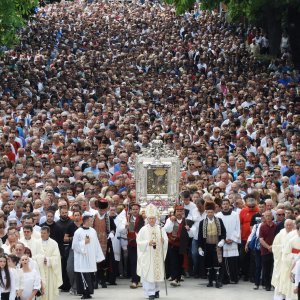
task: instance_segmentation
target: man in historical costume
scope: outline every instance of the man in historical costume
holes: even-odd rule
[[[193,210],[192,217],[194,223],[192,224],[191,229],[187,228],[188,234],[192,239],[193,237],[191,251],[193,262],[193,269],[194,277],[197,278],[201,277],[202,278],[206,278],[206,274],[204,266],[204,259],[203,257],[199,255],[198,248],[198,244],[199,226],[200,222],[206,218],[205,205],[205,200],[200,198],[195,201],[197,208],[196,210]]]
[[[151,300],[159,297],[159,282],[162,282],[165,278],[165,274],[164,261],[167,253],[168,245],[168,238],[165,230],[158,225],[156,223],[158,216],[158,210],[153,204],[149,204],[146,209],[146,215],[148,224],[142,227],[136,238],[138,259],[137,264],[137,273],[141,278],[146,298],[147,297]]]
[[[137,262],[137,250],[136,237],[138,233],[145,223],[143,217],[139,214],[140,210],[140,205],[136,203],[131,204],[131,209],[128,215],[125,210],[125,215],[124,222],[120,223],[119,229],[120,233],[127,233],[127,239],[128,243],[127,247],[128,251],[129,264],[131,277],[132,279],[130,287],[134,289],[138,287],[140,282],[140,277],[136,274]]]
[[[20,243],[21,242],[27,247],[31,250],[32,257],[34,260],[39,253],[40,253],[40,249],[42,248],[42,241],[40,237],[40,239],[34,238],[32,236],[33,231],[33,227],[29,225],[25,225],[23,228],[24,237],[20,239]]]
[[[61,262],[60,258],[60,254],[57,242],[50,238],[50,228],[46,226],[41,228],[42,247],[36,257],[37,262],[39,267],[42,281],[45,288],[44,294],[42,295],[42,299],[45,300],[54,299],[58,296],[59,292],[59,288],[62,283]]]
[[[274,296],[274,300],[280,300],[285,299],[285,295],[281,294],[279,291],[279,286],[281,274],[281,271],[283,267],[282,264],[282,259],[283,249],[286,244],[287,235],[295,228],[295,221],[290,219],[286,219],[284,223],[284,227],[276,236],[273,242],[272,249],[273,254],[274,258],[274,263],[272,279],[271,284],[275,287]]]
[[[300,223],[297,219],[296,224],[297,231],[296,229],[297,234],[293,234],[295,231],[290,232],[288,235],[292,236],[286,244],[283,250],[282,261],[283,267],[281,271],[282,281],[280,280],[281,285],[280,286],[279,292],[285,295],[285,300],[292,300],[297,299],[297,294],[294,293],[294,284],[291,279],[294,266],[299,257],[300,249]]]
[[[113,217],[110,217],[108,211],[108,202],[106,199],[102,199],[95,202],[95,204],[98,210],[98,214],[95,215],[93,226],[97,233],[98,239],[101,246],[102,251],[105,256],[105,260],[98,265],[98,269],[97,274],[98,280],[103,288],[107,288],[106,281],[111,285],[116,285],[117,265],[115,259],[114,251],[112,242],[115,237],[116,230],[116,226]]]
[[[183,269],[184,255],[186,255],[187,248],[189,243],[189,236],[187,232],[187,228],[190,229],[188,225],[186,224],[184,216],[184,207],[180,205],[176,205],[174,212],[174,215],[167,219],[166,223],[164,228],[168,236],[169,241],[168,250],[168,260],[170,272],[171,280],[171,285],[175,287],[180,286],[180,280],[183,273]]]
[[[226,284],[231,283],[237,283],[239,279],[238,276],[239,275],[238,264],[239,257],[238,244],[241,242],[240,225],[239,215],[231,209],[229,199],[225,198],[222,202],[222,211],[216,214],[216,217],[222,219],[224,225],[226,230],[226,236],[225,243],[223,247],[222,279],[222,282]]]
[[[209,281],[207,287],[213,287],[213,280],[217,281],[216,282],[216,287],[220,288],[222,285],[220,281],[220,270],[222,262],[222,247],[224,246],[226,237],[226,230],[223,223],[222,219],[215,216],[215,202],[208,202],[205,204],[205,208],[207,216],[204,220],[200,222],[199,229],[198,241],[199,247],[199,255],[204,256],[205,264]]]
[[[72,248],[74,251],[74,268],[76,273],[77,283],[77,290],[78,294],[82,294],[81,299],[90,299],[94,291],[94,284],[93,280],[94,274],[97,270],[97,263],[99,263],[105,259],[98,239],[96,231],[91,227],[93,223],[93,217],[88,214],[83,216],[83,223],[81,227],[75,231],[72,244]]]

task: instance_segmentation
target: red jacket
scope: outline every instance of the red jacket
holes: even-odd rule
[[[250,222],[253,215],[257,213],[259,210],[257,206],[255,208],[251,208],[251,209],[248,207],[243,208],[240,213],[241,234],[241,240],[246,242],[251,232],[250,226]]]

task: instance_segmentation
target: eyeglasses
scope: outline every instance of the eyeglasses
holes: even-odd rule
[[[40,195],[42,193],[36,192],[32,194],[36,195]]]
[[[275,214],[278,216],[284,216],[286,214]]]

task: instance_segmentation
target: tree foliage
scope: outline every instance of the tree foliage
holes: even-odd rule
[[[277,12],[277,14],[272,16],[273,21],[281,21],[284,17],[288,9],[290,8],[298,10],[300,14],[300,0],[201,0],[201,7],[204,9],[211,10],[219,8],[220,3],[224,3],[228,8],[228,12],[231,20],[236,21],[242,18],[246,18],[250,23],[258,23],[263,21],[265,17],[265,12],[270,9]],[[194,0],[164,0],[169,4],[175,4],[177,14],[181,14],[187,11],[192,9],[196,1]]]
[[[17,42],[18,38],[17,31],[25,24],[26,18],[32,11],[33,8],[37,6],[39,0],[0,0],[0,46],[11,46]]]

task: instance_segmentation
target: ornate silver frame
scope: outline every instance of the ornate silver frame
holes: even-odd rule
[[[168,208],[173,206],[178,201],[180,170],[180,161],[178,156],[170,149],[166,147],[160,139],[154,139],[150,145],[150,147],[143,150],[142,154],[137,156],[135,168],[136,190],[138,202],[142,204],[150,203],[150,202],[159,207],[161,211],[166,211]]]

